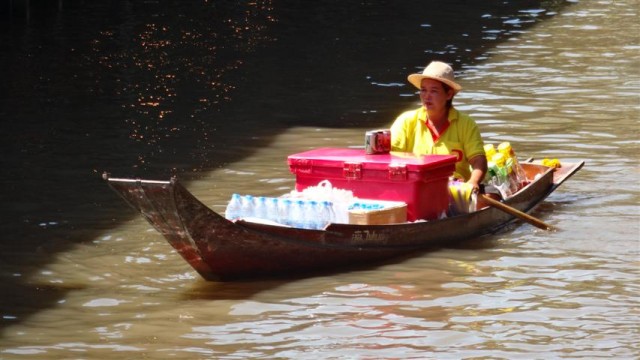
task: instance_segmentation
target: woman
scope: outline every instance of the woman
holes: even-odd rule
[[[480,182],[484,179],[487,169],[487,165],[482,138],[476,123],[467,115],[456,110],[452,104],[453,97],[461,90],[461,86],[455,81],[452,67],[443,62],[435,61],[429,64],[421,74],[412,74],[408,76],[408,81],[420,90],[420,98],[422,106],[418,109],[405,112],[396,119],[391,128],[391,151],[412,152],[418,154],[449,154],[457,156],[454,178],[464,181],[471,185],[474,193],[478,193]]]

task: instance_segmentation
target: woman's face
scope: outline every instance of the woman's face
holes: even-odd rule
[[[446,111],[447,107],[446,105],[448,100],[452,99],[454,93],[452,89],[446,90],[442,83],[439,81],[431,79],[425,79],[421,80],[420,97],[423,106],[430,112],[438,113]]]

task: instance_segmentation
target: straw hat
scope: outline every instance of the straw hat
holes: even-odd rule
[[[426,78],[433,79],[444,83],[451,87],[456,95],[462,88],[459,84],[455,82],[454,72],[451,66],[443,62],[437,61],[432,61],[424,70],[421,74],[419,73],[408,75],[408,81],[420,90],[422,80]]]

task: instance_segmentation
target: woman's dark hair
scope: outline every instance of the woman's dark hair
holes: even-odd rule
[[[452,91],[452,87],[443,82],[440,83],[442,84],[444,91],[445,89],[445,93],[448,93],[451,89]],[[451,108],[452,107],[452,103],[453,97],[452,98],[448,100],[446,104],[447,108]]]

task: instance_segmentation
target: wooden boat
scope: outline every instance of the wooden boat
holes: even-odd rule
[[[379,261],[422,249],[451,244],[495,232],[516,218],[512,215],[494,207],[488,207],[472,213],[431,221],[384,225],[330,224],[322,230],[301,229],[243,221],[230,221],[210,209],[202,203],[174,178],[169,181],[111,178],[105,173],[108,184],[161,233],[186,261],[205,279],[213,281],[225,281],[242,278],[254,278],[277,275],[293,275],[311,272],[336,270],[357,264]],[[553,168],[533,163],[522,163],[530,183],[505,201],[504,204],[524,212],[530,211],[583,166],[584,162],[570,164],[564,162],[560,168]]]

